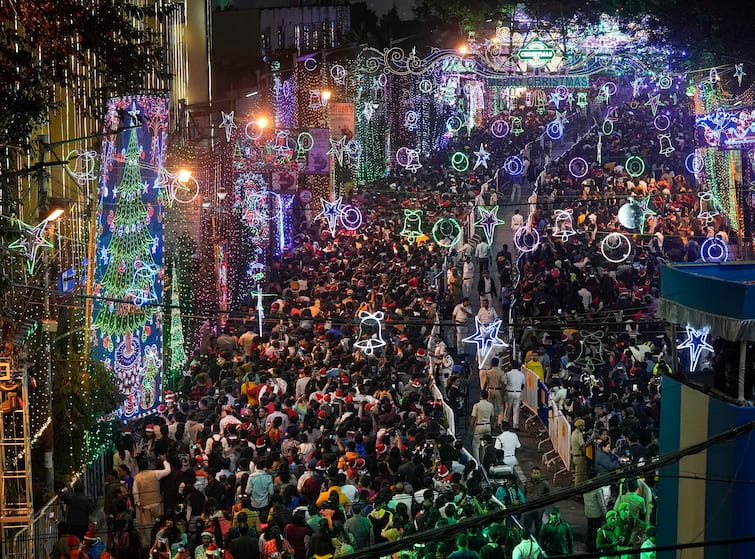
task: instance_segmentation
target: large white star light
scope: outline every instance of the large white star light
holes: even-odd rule
[[[48,222],[46,219],[34,227],[19,220],[15,220],[21,233],[21,237],[8,245],[8,249],[20,249],[23,254],[26,258],[26,267],[29,274],[33,274],[36,266],[39,248],[53,246],[46,237]]]
[[[315,217],[318,218],[323,217],[327,222],[331,235],[334,235],[337,221],[342,217],[344,210],[342,206],[342,197],[338,197],[332,202],[322,199],[322,211]]]
[[[477,169],[478,166],[483,165],[487,170],[488,166],[488,160],[490,159],[491,153],[487,151],[482,143],[481,143],[478,151],[473,152],[477,159],[473,169]]]
[[[677,349],[688,349],[690,361],[690,372],[694,372],[696,369],[703,350],[706,350],[712,353],[715,349],[706,341],[709,333],[709,328],[705,327],[699,330],[695,329],[688,324],[686,327],[686,338],[682,343],[677,346]]]
[[[235,111],[231,111],[230,113],[226,113],[221,111],[222,118],[222,122],[219,126],[225,129],[226,139],[227,141],[231,141],[230,140],[233,129],[238,128],[234,121],[234,115]]]
[[[485,233],[488,244],[492,244],[495,234],[495,229],[497,226],[505,223],[503,219],[498,218],[498,206],[496,205],[489,210],[481,206],[478,206],[480,217],[475,223],[475,227],[481,227]]]
[[[507,343],[498,337],[498,330],[503,320],[497,319],[488,324],[483,324],[478,317],[475,317],[476,332],[472,335],[461,340],[466,343],[475,343],[477,346],[477,354],[478,366],[482,367],[492,351],[494,346],[503,347],[508,347]]]

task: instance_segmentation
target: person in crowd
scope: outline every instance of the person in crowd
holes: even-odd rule
[[[512,431],[509,423],[505,421],[501,425],[501,434],[496,437],[494,445],[499,457],[499,462],[513,467],[517,465],[518,461],[516,457],[516,450],[522,447],[518,435]]]
[[[529,502],[546,497],[550,494],[550,487],[547,481],[543,478],[541,470],[538,466],[533,466],[530,471],[530,476],[524,487],[525,502]],[[543,508],[538,508],[527,512],[522,515],[522,523],[525,529],[529,530],[531,534],[539,534],[542,527],[542,519],[545,509]]]
[[[517,361],[512,361],[512,368],[506,373],[505,378],[506,403],[504,414],[504,420],[510,422],[515,430],[519,428],[519,417],[521,404],[522,392],[525,386],[525,376],[519,368]]]
[[[488,391],[483,389],[480,393],[480,400],[473,406],[470,423],[470,430],[473,434],[472,445],[472,455],[475,460],[479,462],[479,452],[482,437],[491,433],[491,425],[495,411],[492,404],[488,400]]]
[[[573,553],[573,537],[571,528],[569,524],[561,518],[559,507],[554,506],[550,509],[548,522],[542,526],[539,539],[540,544],[547,555],[569,555]]]
[[[584,506],[584,514],[587,520],[587,533],[586,540],[588,551],[599,551],[596,548],[596,541],[598,530],[604,523],[605,518],[608,511],[607,506],[604,489],[600,487],[581,494]],[[596,470],[591,469],[588,474],[588,480],[594,480],[598,475]]]

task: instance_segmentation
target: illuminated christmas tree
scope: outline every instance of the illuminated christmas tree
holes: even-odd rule
[[[178,285],[178,279],[174,265],[171,276],[171,319],[170,338],[169,345],[171,358],[167,382],[167,387],[174,390],[182,377],[187,358],[184,347],[184,339],[180,307],[180,297]]]
[[[154,314],[154,310],[141,306],[157,302],[154,283],[158,270],[152,255],[152,248],[155,241],[148,229],[151,214],[141,197],[146,187],[140,172],[140,150],[135,129],[131,131],[125,155],[125,169],[120,183],[117,188],[117,200],[114,211],[108,219],[111,224],[112,236],[106,251],[107,268],[100,283],[101,289],[100,296],[107,299],[96,318],[94,325],[102,335],[114,335],[119,336],[133,333],[144,326],[149,318]]]

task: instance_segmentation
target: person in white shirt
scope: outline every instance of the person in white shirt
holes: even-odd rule
[[[477,245],[475,249],[475,255],[478,261],[479,269],[481,274],[489,268],[490,250],[490,246],[487,241],[483,239]]]
[[[221,413],[221,418],[219,422],[220,432],[224,434],[227,430],[230,425],[239,425],[243,423],[233,415],[233,408],[227,405],[223,407]]]
[[[486,298],[482,298],[480,302],[481,306],[477,314],[477,317],[482,324],[485,325],[489,324],[498,318],[496,310],[490,305],[490,301]]]
[[[520,212],[517,208],[511,218],[511,222],[510,226],[513,233],[516,233],[524,224],[524,219]]]
[[[525,376],[518,367],[518,362],[512,361],[512,369],[505,375],[506,391],[506,401],[504,413],[504,417],[505,421],[510,421],[515,429],[519,429],[519,414],[521,402],[522,391],[525,385]]]
[[[467,326],[474,315],[474,313],[470,304],[468,297],[464,297],[461,303],[457,304],[452,311],[452,316],[456,330],[456,348],[457,354],[463,353],[463,338],[466,337]]]
[[[494,445],[495,449],[500,452],[504,464],[510,466],[514,466],[518,464],[518,461],[516,457],[516,450],[521,447],[521,443],[516,433],[512,432],[510,424],[505,421],[501,423],[502,433],[496,437]]]

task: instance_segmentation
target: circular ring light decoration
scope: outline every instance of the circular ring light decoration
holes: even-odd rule
[[[383,73],[382,73],[377,77],[377,82],[380,87],[385,87],[387,84],[387,78],[388,80],[387,74]]]
[[[70,152],[66,157],[67,162],[64,167],[67,173],[80,184],[84,184],[85,182],[97,179],[96,164],[97,152],[93,150],[79,150],[77,149]]]
[[[359,229],[363,222],[363,217],[361,212],[358,207],[351,205],[347,205],[342,208],[340,218],[341,222],[345,229],[352,231]]]
[[[688,171],[693,174],[697,174],[703,171],[705,164],[704,158],[700,155],[696,153],[691,153],[686,157],[685,162],[685,166]]]
[[[336,83],[342,84],[347,74],[346,69],[341,64],[337,64],[332,66],[330,70],[330,74],[333,79]]]
[[[520,252],[527,253],[532,252],[538,248],[540,241],[540,235],[536,229],[528,227],[520,227],[515,234],[513,238],[514,244]]]
[[[641,176],[644,174],[646,167],[644,160],[638,156],[630,156],[626,161],[624,166],[625,170],[630,177],[636,178]]]
[[[568,170],[575,178],[579,179],[584,178],[588,174],[589,170],[589,164],[584,158],[580,157],[574,157],[570,162],[568,166]]]
[[[316,59],[314,57],[310,58],[309,58],[304,61],[304,66],[307,71],[311,72],[315,71],[318,67],[318,63]]]
[[[449,132],[455,133],[459,131],[463,125],[463,121],[460,117],[456,115],[452,115],[447,119],[446,123],[446,127]]]
[[[348,156],[352,159],[359,159],[363,152],[362,146],[358,140],[352,138],[346,145],[346,151]]]
[[[601,129],[602,134],[606,136],[610,136],[614,131],[614,126],[613,122],[609,119],[605,119],[602,124]]]
[[[514,176],[520,175],[523,172],[524,166],[522,161],[517,155],[507,157],[503,164],[504,169],[509,175]]]
[[[297,143],[298,149],[307,152],[313,148],[314,144],[314,138],[310,133],[305,131],[300,133],[297,137]]]
[[[605,93],[609,97],[614,95],[617,91],[617,87],[615,83],[611,81],[606,81],[601,87],[601,88]]]
[[[410,110],[405,113],[404,122],[404,126],[407,130],[412,131],[417,129],[419,124],[419,112],[412,110]]]
[[[618,209],[617,216],[618,220],[621,225],[628,229],[636,229],[643,223],[643,215],[638,205],[630,203],[625,203]]]
[[[497,138],[504,138],[509,134],[510,130],[510,126],[507,121],[502,119],[498,119],[491,124],[490,130],[492,135]]]
[[[397,163],[403,167],[406,167],[411,161],[411,155],[412,149],[405,147],[400,147],[396,152],[395,157]]]
[[[561,86],[556,87],[555,92],[558,97],[562,100],[566,100],[568,98],[569,90],[565,86],[561,85]]]
[[[244,132],[247,138],[253,141],[257,141],[263,136],[264,132],[264,128],[256,121],[249,121],[245,127]]]
[[[673,84],[673,80],[668,74],[664,74],[658,79],[657,84],[660,89],[666,90],[671,88]]]
[[[628,259],[633,249],[630,239],[625,235],[618,232],[612,232],[604,237],[600,244],[600,251],[606,261],[616,264],[624,262]]]
[[[671,124],[669,117],[663,114],[658,114],[654,120],[654,126],[657,130],[662,132],[668,130]]]
[[[460,239],[463,231],[462,227],[459,221],[454,218],[444,217],[435,222],[431,232],[433,240],[442,248],[450,248],[456,245]]]
[[[639,102],[635,100],[632,100],[629,104],[630,108],[635,109],[639,108]]]
[[[551,121],[546,127],[546,133],[548,137],[552,140],[558,140],[563,137],[563,126],[560,122],[556,121]]]
[[[426,79],[419,81],[419,89],[421,93],[425,93],[426,94],[431,93],[433,89],[433,85],[431,81],[427,79]]]
[[[728,246],[726,244],[720,237],[713,237],[712,238],[708,238],[701,244],[701,257],[704,262],[724,262],[728,260],[729,254]]]
[[[464,172],[468,170],[470,162],[468,156],[462,152],[455,152],[451,157],[451,165],[454,170],[458,172]]]

